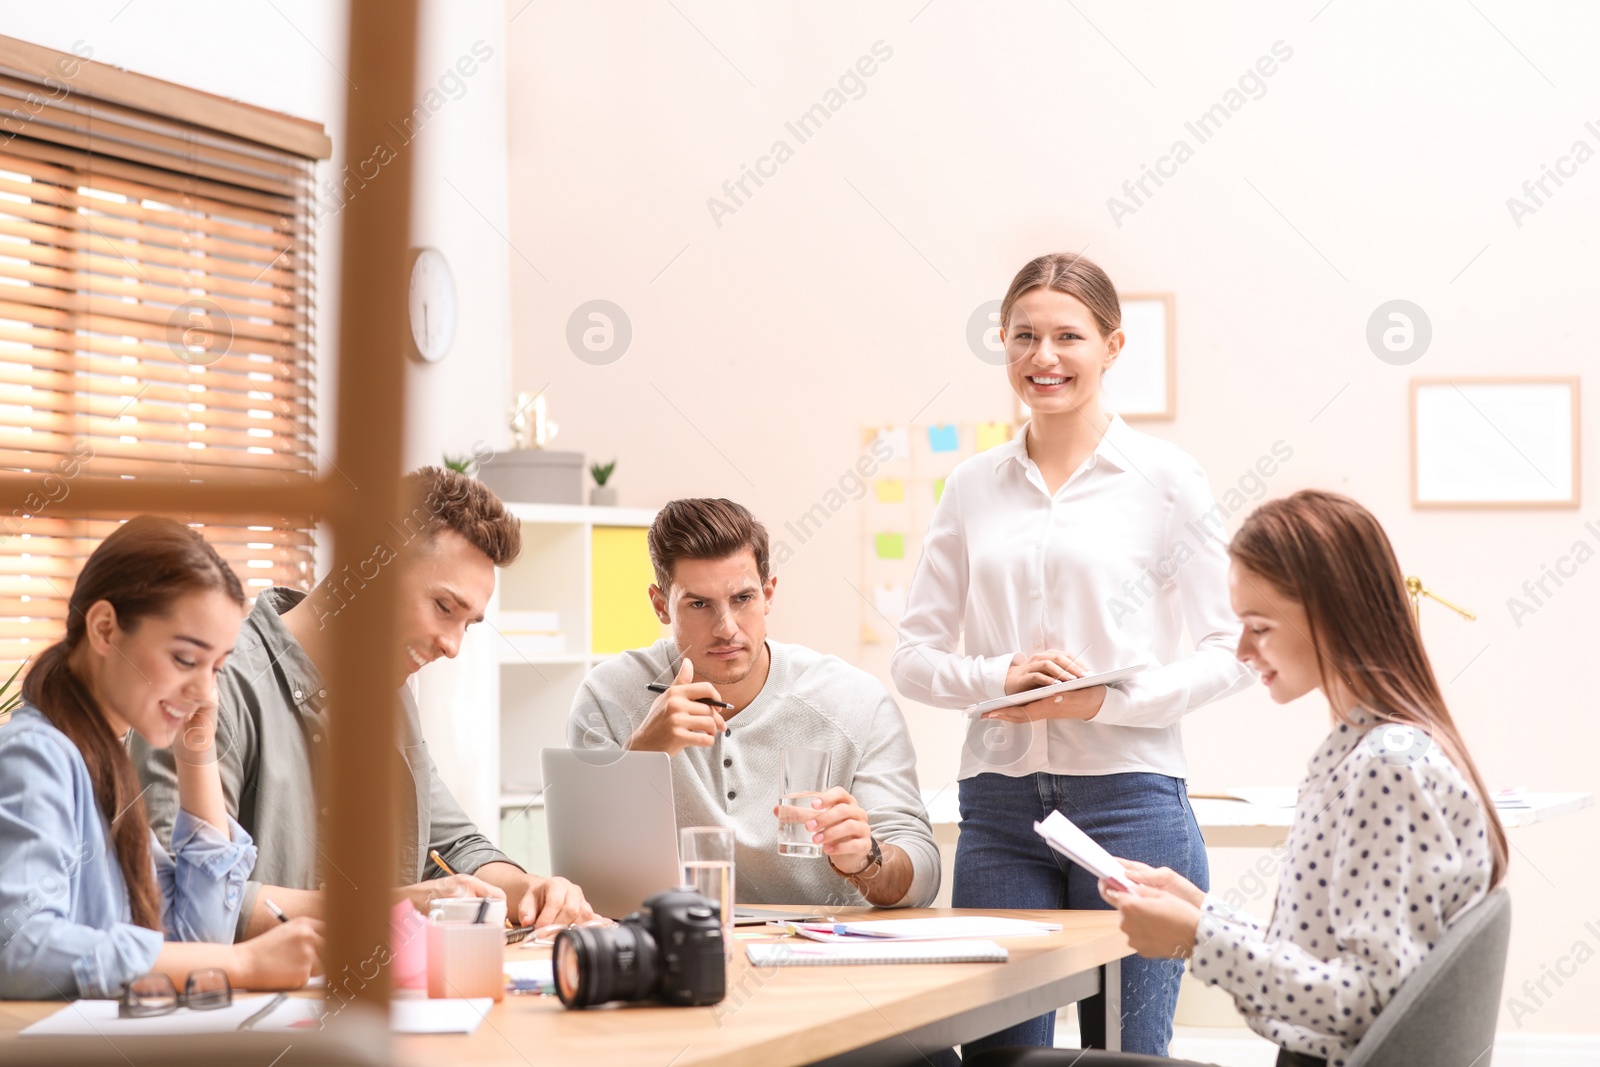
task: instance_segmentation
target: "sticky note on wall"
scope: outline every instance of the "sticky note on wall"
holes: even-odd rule
[[[661,637],[662,629],[644,592],[655,579],[646,542],[647,529],[639,527],[596,527],[592,531],[591,597],[592,601],[591,639],[593,652],[600,655],[611,654],[652,644]]]
[[[945,479],[941,478],[934,480],[932,484],[934,501],[937,503],[941,500],[945,485]]]
[[[909,459],[910,451],[908,430],[904,427],[886,427],[879,430],[876,435],[878,443],[874,444],[874,453],[884,462]]]
[[[875,537],[875,548],[877,559],[905,559],[904,535],[900,533],[878,533]]]
[[[903,480],[897,479],[880,479],[875,482],[876,500],[881,503],[900,503],[905,501],[905,484]]]
[[[977,449],[981,452],[1005,443],[1011,437],[1009,424],[1004,422],[984,422],[977,425]]]
[[[935,453],[952,452],[957,451],[959,446],[957,428],[952,424],[928,426],[929,443],[931,451]]]

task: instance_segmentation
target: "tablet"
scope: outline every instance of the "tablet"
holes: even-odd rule
[[[1099,685],[1110,685],[1124,680],[1145,670],[1147,665],[1142,663],[1116,670],[1087,675],[1051,685],[1028,690],[975,704],[964,709],[964,713],[970,717],[978,717],[987,712],[1007,707],[1023,705],[1058,694]]]

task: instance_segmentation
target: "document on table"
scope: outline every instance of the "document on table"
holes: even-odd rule
[[[819,944],[784,942],[746,945],[746,953],[751,963],[757,966],[794,966],[991,962],[1005,962],[1009,957],[1008,950],[991,940],[923,941],[892,941],[879,939],[845,943]]]
[[[19,1036],[100,1036],[108,1038],[128,1036],[153,1036],[226,1032],[233,1031],[267,1005],[273,995],[236,995],[231,1006],[217,1009],[197,1011],[186,1008],[164,1015],[134,1019],[118,1018],[119,1002],[114,1000],[81,1000],[72,1002],[21,1031]],[[291,997],[280,1004],[268,1015],[252,1024],[251,1031],[286,1031],[317,1028],[320,1024],[323,1002],[317,999]]]
[[[440,999],[397,997],[391,1001],[391,1032],[399,1034],[435,1034],[454,1033],[471,1034],[477,1029],[494,1003],[490,998]]]
[[[199,1011],[183,1008],[169,1014],[138,1019],[119,1019],[117,1000],[80,1000],[66,1004],[58,1011],[24,1029],[19,1036],[90,1036],[113,1037],[214,1033],[234,1031],[264,1007],[271,996],[236,995],[233,1004],[227,1008]],[[470,999],[397,998],[391,1002],[391,1031],[405,1034],[474,1033],[493,1003],[489,998]],[[315,998],[290,997],[266,1016],[251,1025],[252,1032],[272,1032],[319,1028],[325,1003]]]
[[[1053,848],[1096,876],[1116,883],[1120,888],[1131,890],[1133,883],[1126,871],[1116,859],[1059,811],[1054,811],[1043,821],[1034,823],[1034,829]]]
[[[970,938],[986,939],[1042,935],[1061,930],[1061,925],[1006,917],[979,915],[917,919],[899,919],[836,923],[801,923],[789,924],[791,930],[798,935],[815,941],[860,943],[866,941],[927,941]]]

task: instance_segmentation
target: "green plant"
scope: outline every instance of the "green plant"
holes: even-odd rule
[[[591,464],[589,470],[597,486],[604,487],[614,471],[617,460],[613,460],[604,464],[597,463]]]
[[[21,686],[13,687],[27,662],[25,658],[15,669],[12,674],[0,687],[0,722],[6,721],[22,702]]]
[[[442,464],[449,470],[468,475],[472,474],[472,469],[474,465],[474,460],[471,456],[454,457],[447,453],[442,453]]]

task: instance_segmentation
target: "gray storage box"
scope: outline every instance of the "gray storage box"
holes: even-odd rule
[[[579,452],[526,449],[497,452],[480,462],[477,473],[479,480],[507,502],[523,503],[583,504],[584,454]]]

